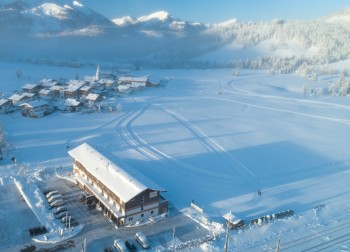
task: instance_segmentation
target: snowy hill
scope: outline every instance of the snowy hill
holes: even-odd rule
[[[349,8],[320,19],[308,21],[295,21],[273,20],[269,22],[257,22],[241,23],[234,19],[216,24],[195,23],[179,19],[164,11],[160,11],[139,17],[133,17],[127,16],[111,20],[83,5],[77,1],[57,0],[48,2],[44,0],[30,1],[14,1],[7,0],[0,5],[0,36],[6,39],[0,40],[0,58],[37,58],[87,60],[109,60],[150,65],[158,67],[208,67],[229,66],[233,62],[241,60],[257,60],[271,57],[279,59],[292,58],[311,59],[313,64],[321,64],[335,62],[346,59],[350,53],[350,29],[348,25],[343,25],[350,19]],[[259,67],[261,63],[249,62],[242,67]]]
[[[15,1],[11,3],[3,5],[0,9],[1,13],[0,20],[0,27],[2,27],[2,31],[10,31],[13,33],[27,31],[29,35],[36,37],[59,36],[64,36],[78,30],[85,29],[92,26],[97,27],[113,26],[114,25],[110,20],[86,7],[76,1],[58,1],[55,3],[45,3],[35,6],[34,2]],[[86,33],[80,35],[94,35],[92,34]]]

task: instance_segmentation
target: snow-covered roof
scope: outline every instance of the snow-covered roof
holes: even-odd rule
[[[24,95],[15,93],[16,94],[11,95],[9,98],[10,100],[17,101],[23,99],[25,96]]]
[[[98,99],[99,95],[100,94],[89,93],[91,94],[88,94],[86,98],[87,100],[96,101]]]
[[[26,92],[22,94],[24,97],[32,98],[35,94],[31,93],[28,93]]]
[[[39,94],[42,95],[46,95],[50,94],[51,90],[47,89],[43,89],[39,91]]]
[[[0,99],[0,106],[2,106],[10,101],[6,99]]]
[[[72,84],[68,85],[65,89],[65,91],[72,92],[74,92],[78,90],[83,84],[79,85],[81,84]]]
[[[91,88],[91,86],[84,86],[80,88],[80,90],[85,91],[89,91]]]
[[[122,82],[146,82],[148,81],[148,77],[144,76],[146,77],[137,77],[125,76],[121,76],[123,77],[119,77],[119,81]]]
[[[36,88],[38,85],[39,84],[26,84],[21,88],[24,89],[28,89],[28,90]]]
[[[103,84],[112,84],[116,81],[109,79],[100,79],[98,82],[98,83]]]
[[[126,85],[120,85],[116,88],[119,90],[120,90],[120,91],[129,89],[131,86],[132,85],[128,84]]]
[[[59,91],[64,89],[64,87],[55,85],[50,88],[52,91],[56,91],[54,90]]]
[[[141,87],[145,87],[146,85],[146,83],[144,82],[132,82],[131,85],[131,87],[136,88]]]
[[[124,202],[128,202],[136,196],[144,191],[149,188],[142,183],[133,176],[128,173],[89,145],[85,143],[67,152],[72,157],[80,163],[94,176],[106,186],[114,193]]]
[[[67,98],[65,101],[64,105],[67,106],[75,107],[80,105],[80,102],[72,98]]]
[[[24,106],[32,108],[36,108],[41,107],[49,104],[48,103],[48,102],[44,100],[36,100],[31,102],[25,103],[24,103],[20,105],[21,107]]]

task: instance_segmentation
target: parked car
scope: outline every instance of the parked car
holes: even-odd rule
[[[137,251],[136,245],[133,240],[127,240],[126,242],[125,240],[125,245],[129,251],[133,252]]]
[[[127,252],[128,250],[126,246],[122,240],[121,239],[117,239],[115,240],[114,241],[113,246],[120,252]]]
[[[61,199],[57,199],[59,200],[56,200],[50,203],[51,208],[52,207],[56,207],[61,206],[64,204],[64,201]]]
[[[56,215],[62,212],[67,211],[67,208],[64,206],[59,206],[61,207],[57,207],[54,212],[55,216]]]
[[[43,193],[45,196],[49,193],[55,190],[53,189],[50,189],[43,191]]]
[[[55,216],[56,219],[61,219],[67,215],[68,215],[68,211],[64,211],[62,212],[61,212],[56,215]]]
[[[50,203],[56,200],[61,199],[62,199],[62,195],[60,194],[56,194],[52,196],[48,199],[49,204]]]
[[[47,199],[56,194],[59,194],[59,191],[55,190],[52,191],[46,194],[46,197]]]
[[[138,243],[143,247],[141,248],[148,249],[150,248],[150,244],[148,239],[142,232],[138,232],[135,234],[135,238]]]
[[[45,226],[40,226],[38,227],[30,228],[29,231],[30,236],[32,237],[37,235],[44,234],[48,231],[47,230]]]

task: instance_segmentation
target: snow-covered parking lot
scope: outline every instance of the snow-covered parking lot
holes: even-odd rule
[[[189,246],[188,242],[203,240],[208,240],[212,239],[211,232],[206,228],[196,221],[175,209],[170,210],[168,218],[152,223],[143,223],[129,227],[115,228],[110,221],[105,218],[102,212],[95,208],[91,209],[83,202],[78,202],[78,197],[83,192],[68,178],[53,176],[44,181],[34,183],[20,184],[21,190],[29,204],[28,205],[20,193],[13,179],[7,179],[7,183],[0,187],[1,196],[0,200],[1,224],[1,233],[0,248],[9,251],[17,251],[33,244],[38,249],[50,249],[54,250],[65,245],[72,245],[67,247],[68,251],[79,251],[86,238],[89,242],[89,250],[94,251],[113,246],[113,240],[118,238],[124,240],[133,240],[136,232],[142,231],[149,237],[152,248],[159,251],[163,251],[174,245],[179,246]],[[48,189],[57,190],[62,194],[65,203],[64,205],[78,226],[73,226],[71,230],[64,229],[64,224],[60,225],[60,221],[55,219],[53,213],[56,208],[51,208],[44,202],[37,203],[35,195],[47,191]],[[30,237],[28,229],[39,226],[47,226],[49,230],[47,234]],[[64,232],[63,236],[59,235],[59,229],[63,228]],[[175,227],[176,233],[174,240],[173,231]],[[143,249],[136,243],[138,250]],[[12,198],[4,198],[5,195]],[[45,206],[44,211],[41,206]]]

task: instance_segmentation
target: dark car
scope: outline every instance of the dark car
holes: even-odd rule
[[[136,245],[135,245],[134,241],[130,240],[126,240],[128,241],[125,241],[125,245],[128,249],[129,251],[133,252],[137,251]]]

